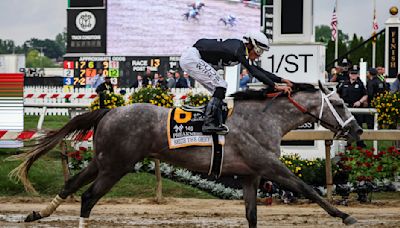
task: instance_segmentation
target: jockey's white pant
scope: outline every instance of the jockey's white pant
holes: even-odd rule
[[[201,56],[199,52],[195,47],[191,47],[183,52],[180,59],[180,64],[181,68],[189,74],[193,78],[201,84],[208,90],[213,94],[216,87],[220,87],[227,88],[227,83],[217,72],[210,64],[201,59]]]

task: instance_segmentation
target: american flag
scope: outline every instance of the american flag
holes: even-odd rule
[[[335,5],[332,16],[331,25],[331,37],[332,41],[335,41],[336,40],[337,32],[338,32],[337,29],[337,24],[338,22],[336,12],[336,2]]]
[[[373,30],[376,31],[379,29],[379,28],[376,17],[376,10],[374,10],[373,23]]]
[[[373,31],[372,35],[374,36],[376,35],[376,32],[379,28],[376,17],[376,10],[374,8],[373,22],[373,24],[372,28],[373,26]],[[373,42],[375,43],[377,39],[378,38],[374,37],[372,41]]]

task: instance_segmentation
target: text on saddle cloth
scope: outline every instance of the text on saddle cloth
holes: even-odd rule
[[[205,117],[204,112],[200,111],[186,111],[180,108],[172,108],[169,113],[167,123],[167,135],[168,139],[169,149],[173,149],[191,146],[212,146],[213,140],[211,135],[204,135],[202,132],[202,126],[204,122]],[[219,138],[219,144],[224,145],[225,143],[225,137],[221,135]],[[227,115],[227,110],[225,107],[223,110],[224,122],[225,122]]]

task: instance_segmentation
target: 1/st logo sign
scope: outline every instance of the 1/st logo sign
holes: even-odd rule
[[[308,67],[309,59],[313,57],[315,55],[311,54],[285,54],[278,56],[280,55],[278,55],[273,54],[266,59],[268,60],[267,65],[271,67],[270,68],[269,71],[276,74],[281,73],[295,73],[297,72],[308,73]]]
[[[325,47],[320,44],[273,44],[268,52],[264,53],[261,57],[261,67],[266,70],[279,76],[296,82],[307,83],[316,83],[320,80],[325,80],[324,74],[325,68]]]

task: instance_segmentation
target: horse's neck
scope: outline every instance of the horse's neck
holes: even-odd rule
[[[243,115],[249,114],[253,117],[250,121],[256,121],[261,128],[265,128],[266,131],[270,131],[272,130],[278,132],[283,136],[290,131],[295,129],[307,122],[314,122],[313,118],[309,115],[303,113],[297,108],[286,98],[280,98],[273,101],[257,102],[252,102],[251,105],[247,104],[246,105],[246,101],[242,101],[238,104],[240,108]],[[301,105],[307,108],[308,110],[313,113],[316,111],[309,108],[312,108],[309,104],[316,101],[315,99],[309,98],[307,100],[305,96],[296,96],[294,99]],[[266,110],[264,113],[263,110],[267,102],[273,102]]]

